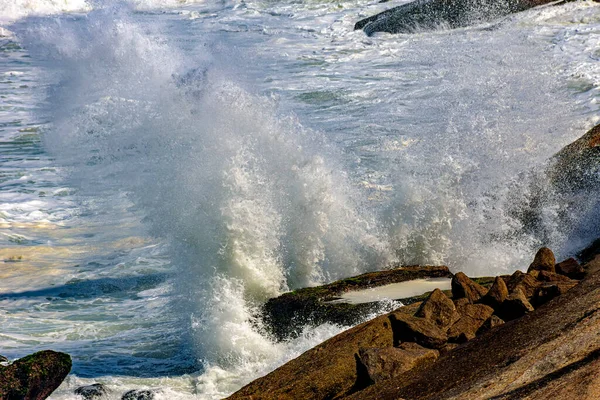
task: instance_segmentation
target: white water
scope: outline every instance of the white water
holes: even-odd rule
[[[0,69],[4,77],[0,115],[3,159],[0,254],[8,267],[0,284],[1,352],[14,358],[48,346],[74,355],[74,373],[53,398],[73,399],[72,388],[97,381],[107,383],[114,399],[130,388],[161,388],[158,398],[220,398],[343,329],[335,326],[310,328],[297,340],[275,344],[252,316],[263,301],[289,289],[316,284],[383,267],[389,262],[443,264],[474,275],[507,272],[526,267],[537,246],[548,245],[565,258],[596,236],[596,193],[581,193],[578,209],[565,209],[565,199],[551,190],[539,208],[535,227],[524,226],[515,211],[527,204],[532,179],[544,188],[543,167],[551,155],[596,123],[600,70],[596,62],[600,13],[597,5],[585,2],[532,10],[483,27],[409,35],[381,35],[369,38],[351,28],[358,18],[391,6],[363,2],[151,2],[1,2],[5,33]],[[41,16],[65,11],[86,12],[54,17]]]

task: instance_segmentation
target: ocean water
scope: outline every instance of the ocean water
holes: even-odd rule
[[[540,8],[468,28],[401,35],[378,34],[372,37],[351,29],[357,20],[401,3],[358,0],[207,1],[137,0],[132,2],[71,0],[0,0],[0,353],[12,359],[46,348],[69,352],[73,358],[73,371],[51,399],[77,399],[72,390],[81,385],[103,382],[116,400],[128,389],[157,389],[157,399],[219,399],[346,328],[332,325],[308,327],[298,339],[277,343],[267,334],[255,314],[264,300],[289,290],[383,268],[393,262],[444,264],[472,275],[508,273],[526,268],[538,246],[547,245],[564,259],[598,236],[598,195],[593,189],[570,193],[559,193],[543,174],[552,155],[599,122],[600,75],[600,6],[587,0]]]

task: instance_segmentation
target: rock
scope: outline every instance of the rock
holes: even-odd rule
[[[449,342],[463,343],[474,338],[478,330],[484,323],[487,320],[491,317],[494,312],[494,309],[484,304],[467,304],[461,314],[461,318],[449,329],[447,334]]]
[[[349,304],[332,301],[338,298],[343,292],[365,289],[383,285],[430,277],[435,278],[450,277],[451,273],[446,266],[409,266],[394,269],[363,274],[359,276],[338,281],[322,286],[297,290],[267,301],[262,310],[262,318],[267,329],[279,340],[297,336],[303,330],[306,325],[319,325],[327,322],[342,325],[353,325],[361,321],[364,317],[378,311],[380,303]]]
[[[487,305],[491,307],[495,310],[498,310],[500,306],[508,296],[508,289],[503,279],[497,276],[492,286],[489,290],[486,295],[482,297],[479,301],[482,305],[483,304]]]
[[[537,289],[542,284],[537,279],[530,274],[527,274],[517,270],[509,277],[506,283],[509,293],[514,292],[517,288],[521,289],[527,298],[531,298],[534,294]]]
[[[577,285],[577,282],[571,281],[573,282],[558,282],[550,285],[546,285],[538,288],[531,301],[531,304],[536,308],[565,293],[572,288]]]
[[[555,271],[555,266],[556,262],[555,257],[553,253],[548,247],[543,247],[538,250],[533,261],[528,268],[528,272],[535,270],[540,271],[546,271],[554,273]]]
[[[444,346],[439,349],[440,355],[450,352],[456,348],[460,346],[460,344],[456,343],[446,343]]]
[[[538,273],[536,279],[541,282],[568,282],[575,283],[576,285],[577,282],[563,275],[546,271],[538,271]]]
[[[413,316],[398,312],[391,312],[390,317],[391,325],[394,336],[394,345],[396,346],[403,342],[414,342],[422,346],[435,349],[443,346],[447,341],[447,337],[445,333],[432,322],[426,319]]]
[[[527,299],[521,288],[516,288],[507,298],[503,303],[501,308],[498,312],[498,316],[506,321],[510,321],[521,317],[527,313],[533,311],[534,309],[530,302]]]
[[[368,36],[377,32],[400,33],[412,33],[416,31],[435,30],[443,26],[451,28],[457,28],[492,20],[496,18],[520,11],[542,4],[549,3],[551,0],[513,0],[500,2],[492,0],[417,0],[391,9],[357,22],[354,29],[363,29]]]
[[[349,329],[311,349],[268,374],[252,382],[232,395],[229,399],[244,399],[253,398],[267,400],[339,398],[343,395],[363,388],[370,383],[361,380],[358,371],[361,364],[358,355],[359,349],[371,347],[375,348],[392,347],[394,338],[391,327],[389,315],[383,315],[372,320]]]
[[[76,388],[74,392],[75,394],[83,397],[83,399],[88,400],[100,398],[107,394],[106,388],[101,383],[97,383],[91,385],[83,386]]]
[[[505,323],[503,320],[496,315],[492,315],[491,317],[486,320],[478,330],[476,333],[476,336],[479,336],[491,330],[496,327],[501,325]]]
[[[368,377],[374,382],[379,382],[383,380],[398,376],[414,368],[422,368],[433,363],[438,358],[439,354],[438,350],[426,349],[411,342],[412,346],[408,346],[397,348],[392,347],[380,348],[372,348],[360,349],[359,354],[360,359],[365,368],[368,373]]]
[[[425,301],[421,305],[415,314],[415,317],[424,318],[436,324],[439,328],[444,329],[450,326],[460,318],[460,317],[453,302],[439,289],[435,289]]]
[[[45,350],[27,356],[17,360],[8,366],[0,366],[0,399],[11,399],[41,400],[48,397],[63,381],[71,369],[71,358],[68,354]]]
[[[494,334],[487,334],[470,341],[444,355],[423,371],[410,371],[399,377],[377,383],[348,397],[348,400],[395,399],[401,398],[415,400],[435,399],[440,400],[516,399],[539,400],[555,399],[566,400],[597,400],[600,383],[600,334],[600,272],[585,278],[582,282],[560,297],[522,318],[495,328]]]
[[[555,269],[557,273],[561,274],[570,278],[580,280],[585,276],[585,271],[578,261],[573,258],[568,259],[556,264]]]
[[[474,303],[487,293],[487,289],[469,279],[464,273],[459,272],[453,276],[451,284],[452,290],[453,299],[467,298],[469,302]]]
[[[462,311],[467,304],[471,304],[471,302],[466,298],[462,298],[454,300],[453,301],[453,302],[456,308],[460,315],[462,312]]]
[[[0,356],[0,363],[5,363],[9,362],[9,359],[1,355]]]
[[[153,400],[155,397],[154,392],[150,390],[131,390],[127,392],[121,397],[121,400]]]

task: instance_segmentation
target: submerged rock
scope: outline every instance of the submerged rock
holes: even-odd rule
[[[95,384],[79,387],[73,392],[77,395],[82,396],[86,400],[90,400],[100,398],[107,394],[106,388],[100,382]]]
[[[400,33],[412,33],[416,31],[433,30],[441,28],[439,27],[455,28],[467,26],[487,21],[513,13],[525,10],[538,5],[549,3],[552,0],[507,0],[503,1],[491,0],[418,0],[399,6],[359,21],[355,24],[354,29],[363,29],[368,36],[377,32]]]
[[[262,318],[266,326],[277,339],[281,340],[298,335],[306,325],[319,325],[327,322],[343,325],[353,325],[359,322],[366,316],[375,312],[380,307],[380,303],[376,302],[359,304],[352,304],[340,302],[334,302],[342,293],[355,290],[359,290],[396,283],[425,278],[448,278],[452,275],[446,266],[411,266],[382,271],[368,273],[351,278],[345,279],[321,286],[296,290],[267,301],[262,310]]]
[[[152,400],[156,397],[155,396],[154,392],[150,390],[131,390],[127,392],[121,397],[121,400]]]
[[[71,358],[68,354],[45,350],[27,356],[17,360],[8,366],[0,366],[0,399],[10,399],[41,400],[47,398],[62,382],[68,374],[71,368]]]

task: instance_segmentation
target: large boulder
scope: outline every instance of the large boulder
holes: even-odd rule
[[[487,305],[491,307],[495,310],[498,310],[501,305],[508,296],[508,289],[503,279],[497,276],[492,286],[486,294],[478,301],[481,303]]]
[[[422,368],[432,363],[438,358],[439,354],[438,350],[428,349],[420,346],[414,343],[406,343],[397,348],[393,347],[379,348],[370,348],[360,349],[359,353],[360,361],[364,366],[364,370],[368,373],[368,377],[372,382],[377,382],[395,377],[415,368]]]
[[[452,294],[454,299],[466,298],[470,303],[474,303],[487,293],[487,289],[475,282],[470,279],[462,272],[459,272],[453,276],[451,283]]]
[[[494,309],[484,304],[468,304],[461,311],[461,318],[454,324],[450,328],[447,333],[449,342],[462,343],[474,338],[477,332],[484,323],[491,317],[494,312]]]
[[[277,339],[282,340],[299,335],[306,325],[319,325],[325,323],[331,323],[349,326],[361,322],[368,315],[375,313],[381,307],[379,302],[352,304],[334,301],[342,294],[349,291],[360,290],[396,283],[425,278],[448,278],[452,275],[446,266],[406,266],[399,268],[367,273],[354,277],[345,279],[321,286],[296,290],[267,301],[263,307],[261,315],[266,327]]]
[[[445,295],[441,290],[435,289],[425,301],[421,305],[415,314],[416,317],[424,318],[432,322],[440,328],[443,329],[447,328],[457,321],[460,317],[452,300]]]
[[[511,292],[507,298],[502,304],[502,306],[498,312],[498,314],[502,319],[506,321],[510,321],[521,317],[527,313],[532,311],[535,309],[528,300],[523,292],[521,288],[517,288],[512,292]]]
[[[263,377],[252,382],[232,395],[229,399],[271,399],[275,400],[298,399],[328,399],[338,398],[360,389],[371,382],[364,382],[358,372],[361,363],[358,354],[361,348],[377,348],[392,347],[394,338],[388,314],[384,315],[345,331],[309,350],[297,358],[292,360]]]
[[[394,334],[394,345],[398,345],[403,342],[413,342],[428,348],[439,349],[447,342],[447,337],[444,331],[435,324],[426,319],[413,316],[400,312],[392,312],[389,317],[392,325],[392,330]]]
[[[522,11],[535,6],[548,3],[553,0],[509,0],[505,1],[489,0],[418,0],[398,6],[373,16],[361,20],[356,23],[354,29],[363,29],[368,36],[377,32],[400,33],[412,33],[416,31],[435,30],[441,27],[456,28],[492,20],[512,13]]]
[[[537,289],[542,285],[533,275],[517,270],[509,277],[507,279],[506,283],[509,293],[514,292],[518,288],[522,290],[526,298],[531,298],[534,294]]]
[[[555,257],[553,253],[548,247],[543,247],[538,250],[533,261],[530,265],[528,269],[528,273],[535,270],[540,271],[546,271],[554,273],[555,271],[555,266],[556,262]]]
[[[63,381],[70,371],[72,365],[71,358],[68,354],[45,350],[24,357],[7,366],[0,366],[0,399],[13,400],[19,399],[28,400],[39,400],[46,399]]]
[[[555,265],[555,269],[557,273],[561,274],[570,278],[580,280],[585,276],[585,271],[583,267],[579,263],[576,259],[572,258],[563,261]]]

